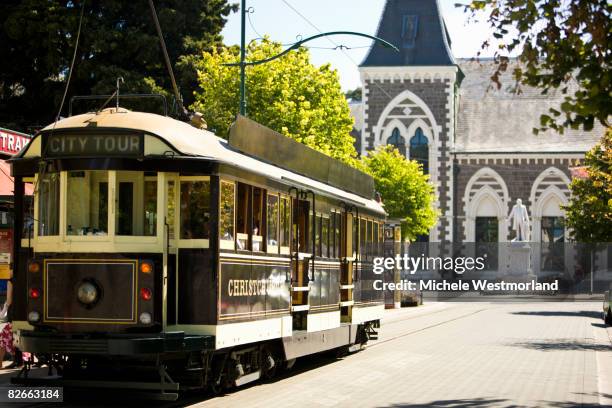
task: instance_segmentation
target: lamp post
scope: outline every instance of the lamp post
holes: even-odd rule
[[[392,44],[378,37],[363,33],[348,31],[337,31],[321,33],[298,41],[280,53],[271,57],[256,61],[246,61],[246,37],[245,26],[247,9],[246,8],[246,0],[241,0],[241,34],[240,61],[236,63],[223,64],[227,66],[240,66],[240,98],[239,111],[241,115],[246,116],[246,67],[266,63],[281,57],[293,50],[298,48],[303,44],[307,42],[318,38],[335,35],[348,35],[364,37],[371,39],[379,43],[388,48],[394,49],[395,51],[399,52],[398,48]]]

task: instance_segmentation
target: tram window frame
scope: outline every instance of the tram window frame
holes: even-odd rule
[[[251,186],[245,183],[237,182],[236,188],[235,207],[235,211],[236,249],[242,251],[249,251],[249,236],[250,214]]]
[[[330,258],[330,219],[329,215],[323,215],[321,223],[321,256],[325,258]]]
[[[113,220],[115,224],[114,234],[117,240],[122,241],[128,241],[136,237],[147,240],[155,241],[159,233],[158,228],[158,222],[160,206],[159,203],[160,194],[159,194],[161,174],[157,172],[129,171],[115,171],[115,178]],[[119,207],[121,204],[121,185],[131,184],[131,189],[132,213],[129,219],[132,223],[130,232],[119,232],[125,223],[121,221]],[[153,206],[149,208],[154,208],[152,225],[154,234],[146,233],[147,221],[147,209],[146,204],[152,202],[147,200],[147,184],[154,186],[154,192],[148,197],[153,199]]]
[[[251,192],[252,196],[251,221],[250,223],[251,227],[249,231],[252,252],[266,252],[266,243],[264,238],[266,235],[265,224],[266,226],[266,208],[267,200],[265,199],[267,194],[265,189],[259,187],[251,186]],[[257,227],[257,234],[253,233]]]
[[[373,221],[372,231],[373,233],[372,243],[373,241],[372,250],[372,254],[374,257],[379,256],[380,251],[379,232],[379,222],[377,221]]]
[[[365,259],[366,257],[367,249],[366,251],[367,246],[366,233],[366,224],[367,222],[365,218],[359,217],[358,239],[359,239],[359,254],[360,259]]]
[[[371,259],[374,253],[373,250],[374,246],[373,243],[373,222],[370,218],[366,222],[366,257],[367,259]]]
[[[211,223],[211,181],[209,176],[179,176],[178,192],[179,212],[178,218],[179,220],[178,228],[179,236],[179,242],[178,246],[184,248],[208,248],[211,229],[210,221]],[[200,182],[204,182],[208,184],[208,214],[209,216],[205,228],[207,228],[207,237],[194,237],[184,238],[183,232],[183,225],[185,221],[183,217],[183,183],[187,183],[189,182],[193,183]]]
[[[111,173],[106,170],[75,170],[66,172],[65,191],[61,194],[65,194],[66,207],[64,211],[63,233],[67,240],[82,240],[83,238],[101,240],[107,240],[110,235],[110,209]],[[84,221],[83,217],[87,218],[88,225],[81,225]],[[101,200],[104,195],[105,200]],[[93,232],[98,229],[102,230]]]
[[[266,199],[266,252],[277,254],[279,253],[280,217],[280,199],[278,193],[272,193],[268,192]],[[274,199],[276,209],[275,214],[270,214],[270,199]],[[271,238],[275,242],[271,243]]]
[[[338,211],[333,213],[334,215],[334,253],[333,257],[339,259],[342,255],[341,256],[342,236],[342,213]]]
[[[315,222],[314,235],[315,247],[313,255],[316,257],[321,257],[322,255],[322,250],[321,246],[322,240],[322,216],[319,212],[315,216]]]
[[[38,185],[38,194],[35,200],[34,217],[35,222],[34,237],[39,238],[43,240],[48,239],[56,239],[61,236],[62,200],[61,196],[65,190],[62,188],[64,183],[62,179],[65,177],[65,172],[44,173],[44,179],[40,179],[39,175],[36,176],[36,182]],[[55,217],[52,228],[52,232],[41,233],[43,226],[41,226],[46,216],[42,214],[41,202],[43,201],[45,191],[49,191],[52,196],[51,201],[51,210],[48,212],[53,212]],[[46,182],[50,187],[53,182],[53,191],[49,188],[45,190]],[[54,178],[50,182],[46,179]]]
[[[24,177],[22,180],[24,187],[24,193],[22,211],[22,232],[21,247],[30,247],[37,226],[34,215],[35,198],[34,193],[34,187],[36,183],[35,177]],[[28,183],[31,187],[32,195],[27,195],[26,193]]]
[[[279,215],[280,219],[279,226],[279,239],[280,253],[286,255],[290,254],[291,236],[292,217],[291,212],[291,201],[290,197],[286,195],[280,194],[280,200],[279,202],[280,206]]]
[[[236,201],[237,189],[235,181],[220,179],[219,198],[219,235],[220,249],[227,249],[231,250],[235,249],[236,242],[235,238],[236,232]],[[231,203],[231,222],[229,234],[226,236],[227,231],[224,232],[223,221],[224,217],[223,214],[225,207],[222,207],[224,192],[224,186],[231,186],[232,196],[230,201]]]

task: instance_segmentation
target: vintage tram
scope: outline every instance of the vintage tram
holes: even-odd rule
[[[360,172],[239,115],[226,141],[207,131],[161,115],[113,108],[66,118],[42,130],[11,163],[15,181],[14,326],[21,349],[44,358],[62,373],[61,384],[161,390],[163,397],[174,398],[179,389],[210,387],[214,391],[274,375],[278,369],[305,355],[338,348],[358,348],[376,334],[384,307],[383,293],[373,290],[372,258],[381,251],[384,208],[374,197],[373,179]],[[23,191],[29,183],[36,192],[31,207],[23,199]]]

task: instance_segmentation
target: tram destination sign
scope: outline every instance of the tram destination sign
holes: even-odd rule
[[[48,134],[43,138],[44,142],[43,151],[45,157],[53,158],[68,157],[93,157],[97,156],[110,157],[142,157],[144,150],[143,134],[90,134],[86,135],[72,134]]]

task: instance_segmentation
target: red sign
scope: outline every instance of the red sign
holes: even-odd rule
[[[13,131],[6,129],[0,128],[0,154],[4,154],[13,155],[17,153],[24,147],[28,144],[31,139],[31,136],[19,132]]]

